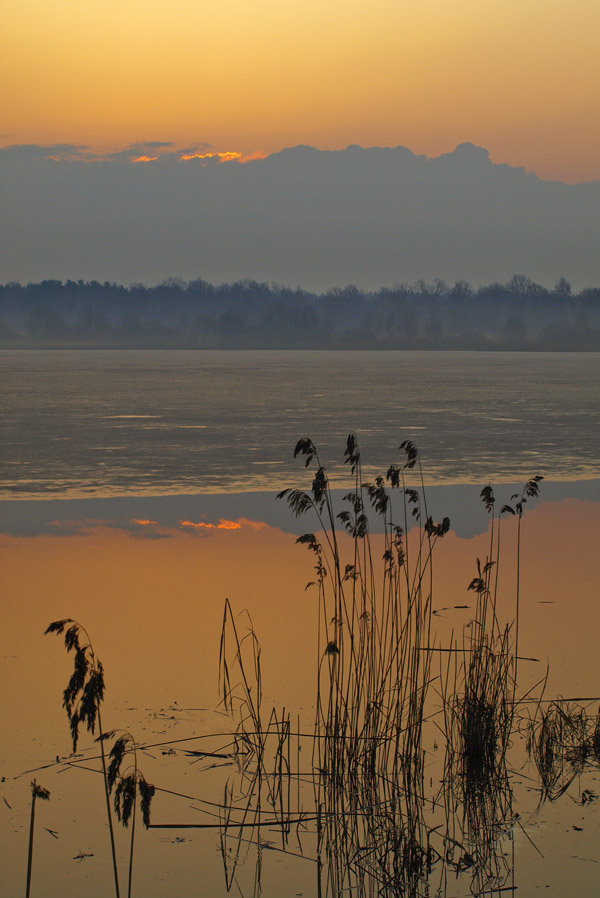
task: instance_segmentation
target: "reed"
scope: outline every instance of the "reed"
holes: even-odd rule
[[[224,605],[219,654],[219,704],[230,718],[233,732],[232,770],[224,786],[219,825],[226,886],[230,891],[247,863],[250,845],[256,849],[251,895],[260,896],[265,828],[278,828],[281,839],[279,850],[290,853],[291,828],[316,819],[315,852],[317,896],[355,894],[361,898],[413,898],[428,895],[431,872],[437,865],[441,878],[469,871],[474,895],[502,888],[510,872],[499,843],[515,824],[507,758],[515,722],[519,637],[521,522],[525,503],[538,494],[541,477],[535,477],[496,514],[496,500],[490,485],[480,495],[491,518],[487,554],[479,560],[468,588],[476,596],[474,618],[460,641],[438,648],[432,626],[436,546],[451,528],[447,517],[437,524],[430,515],[418,450],[410,440],[399,445],[402,460],[371,481],[364,482],[357,436],[349,434],[344,455],[353,484],[337,507],[326,470],[311,439],[299,440],[294,453],[313,472],[309,490],[285,489],[279,495],[297,517],[312,516],[314,527],[296,540],[313,554],[315,575],[308,587],[315,591],[317,623],[315,712],[312,734],[312,770],[300,774],[300,722],[294,771],[290,711],[263,708],[262,648],[248,612],[235,616],[227,598]],[[46,631],[64,635],[66,650],[74,652],[74,672],[63,695],[75,751],[81,723],[99,734],[117,897],[119,893],[109,794],[118,820],[131,827],[128,894],[131,898],[137,803],[147,826],[154,787],[146,782],[137,765],[136,744],[130,733],[102,732],[100,707],[104,694],[103,670],[85,630],[68,618],[51,624]],[[566,724],[576,713],[558,705],[535,720],[530,737],[531,750],[549,798],[558,792],[559,745],[571,742],[563,757],[572,762],[575,752],[600,762],[600,718]],[[509,612],[499,592],[502,516],[517,516],[516,591]],[[442,796],[426,796],[425,771],[428,749],[423,736],[429,718],[440,728],[446,742]],[[300,806],[300,778],[311,779],[315,804],[308,815]],[[430,816],[442,804],[446,819],[434,827]],[[431,699],[436,682],[442,709]],[[371,536],[373,519],[383,535]],[[106,740],[114,740],[106,764]],[[434,658],[446,659],[434,673]]]
[[[36,800],[46,801],[50,799],[50,792],[37,783],[35,779],[31,782],[31,791],[32,795],[31,806],[28,853],[26,888],[26,898],[29,898],[30,894],[33,859],[34,836],[35,818],[35,810]]]
[[[101,715],[101,705],[105,693],[104,670],[101,662],[95,652],[89,634],[78,622],[72,619],[64,619],[50,623],[45,632],[64,636],[64,643],[68,653],[74,652],[74,663],[73,672],[63,694],[63,703],[69,722],[73,748],[76,753],[80,727],[83,723],[92,734],[98,729],[106,807],[110,840],[115,892],[116,898],[120,898],[120,893],[113,822],[110,807],[110,793]]]
[[[451,685],[444,698],[448,747],[454,779],[460,784],[465,796],[474,794],[478,789],[496,781],[499,772],[504,770],[515,718],[519,641],[521,530],[523,510],[528,499],[539,495],[540,475],[527,481],[521,493],[510,497],[515,505],[503,505],[496,519],[494,491],[488,484],[481,492],[481,498],[490,517],[488,554],[484,560],[477,559],[477,571],[467,588],[476,594],[475,613],[468,630],[463,632],[462,646],[455,645],[455,667],[452,679],[447,671],[444,682]],[[516,581],[514,608],[507,621],[502,622],[499,615],[499,574],[501,558],[501,517],[504,513],[517,516]]]
[[[600,763],[600,715],[589,717],[585,708],[576,703],[561,699],[557,699],[538,709],[538,713],[530,725],[527,744],[528,751],[537,769],[541,784],[541,801],[555,801],[567,792],[572,783],[581,775],[587,765],[597,767]]]
[[[110,763],[107,770],[107,778],[109,793],[114,789],[114,808],[117,819],[126,828],[131,820],[131,829],[128,874],[128,898],[131,898],[133,877],[134,848],[136,827],[136,798],[138,798],[144,826],[148,828],[150,824],[151,803],[155,792],[155,787],[147,781],[138,766],[137,757],[137,747],[132,735],[127,731],[118,736],[116,731],[108,731],[95,740],[100,742],[115,739],[109,753]],[[126,756],[130,762],[126,766],[122,766]]]
[[[261,711],[262,705],[262,683],[261,646],[253,627],[250,615],[246,611],[247,627],[246,635],[240,637],[237,624],[228,599],[225,600],[219,651],[219,682],[220,704],[223,708],[236,722],[235,741],[237,754],[249,757],[256,755],[260,761],[264,747]]]
[[[423,751],[422,737],[426,703],[432,676],[432,618],[434,550],[437,542],[449,531],[449,518],[436,524],[428,513],[423,475],[416,446],[409,440],[399,446],[405,461],[390,466],[386,474],[364,483],[358,442],[354,433],[349,434],[344,455],[354,486],[343,498],[344,509],[336,513],[327,473],[311,440],[299,440],[293,453],[315,469],[310,491],[284,490],[279,495],[298,518],[311,512],[317,527],[297,539],[315,556],[315,586],[318,598],[318,664],[317,668],[314,763],[319,776],[317,802],[322,812],[324,845],[317,852],[329,855],[330,888],[335,895],[350,887],[348,876],[364,877],[366,869],[389,891],[402,885],[410,895],[425,872],[430,854],[422,813]],[[378,516],[383,534],[383,553],[376,557],[370,524],[371,515]],[[373,844],[373,851],[358,858],[341,850],[341,846]],[[393,518],[392,493],[400,495],[401,524]],[[408,483],[408,476],[416,476],[416,486]],[[409,535],[409,523],[419,524]]]
[[[476,559],[476,573],[466,588],[476,595],[475,614],[463,632],[461,643],[454,641],[446,666],[440,677],[444,714],[443,730],[446,742],[444,785],[444,801],[447,807],[447,820],[454,820],[458,828],[449,844],[461,846],[457,867],[472,870],[474,894],[482,894],[506,880],[511,870],[497,844],[519,821],[513,809],[513,798],[508,765],[508,752],[518,719],[519,702],[516,697],[518,687],[521,535],[523,510],[527,500],[538,495],[541,476],[536,476],[527,481],[521,493],[511,496],[512,505],[504,505],[497,516],[494,490],[488,485],[481,492],[481,499],[490,517],[488,552],[484,559]],[[499,573],[502,560],[502,518],[507,515],[517,516],[514,605],[510,606],[510,597],[499,595]]]
[[[319,650],[316,727],[321,754],[318,765],[333,780],[354,776],[360,768],[388,772],[388,761],[398,764],[419,755],[423,709],[429,684],[431,655],[429,648],[433,575],[433,552],[435,544],[449,529],[449,519],[437,525],[428,516],[414,540],[406,536],[409,515],[420,521],[426,502],[416,489],[407,486],[404,475],[419,463],[415,445],[407,440],[401,447],[407,456],[404,465],[392,465],[385,476],[363,484],[359,447],[354,433],[349,434],[344,458],[350,468],[355,487],[344,497],[345,509],[335,514],[328,477],[312,441],[304,439],[297,443],[295,455],[304,457],[306,466],[317,463],[311,491],[285,490],[279,494],[297,517],[312,511],[320,534],[310,532],[297,539],[314,553],[319,613]],[[383,523],[384,549],[382,560],[374,560],[366,503]],[[395,524],[385,480],[394,489],[402,494],[404,526]],[[350,549],[341,547],[341,532],[350,536]]]
[[[235,768],[224,787],[220,833],[221,851],[227,888],[231,888],[238,872],[246,863],[248,851],[251,845],[256,845],[257,855],[252,893],[259,896],[262,864],[261,830],[265,820],[263,808],[267,808],[267,818],[281,835],[281,850],[285,850],[290,831],[291,781],[291,728],[289,711],[272,708],[268,715],[262,715],[262,681],[261,646],[247,610],[236,618],[226,598],[220,640],[219,663],[219,683],[220,705],[230,717],[235,728],[233,736]],[[240,617],[244,620],[246,633],[240,636]]]

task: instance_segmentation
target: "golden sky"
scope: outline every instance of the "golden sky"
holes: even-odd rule
[[[253,3],[142,0],[5,0],[0,53],[2,143],[73,143],[112,148],[140,141],[173,141],[182,146],[206,143],[219,150],[272,152],[301,142],[332,150],[354,142],[363,145],[404,145],[416,152],[438,155],[467,140],[489,148],[493,161],[525,166],[543,176],[571,181],[600,178],[600,4],[585,0],[486,0],[373,0],[368,6],[357,0],[257,0]]]

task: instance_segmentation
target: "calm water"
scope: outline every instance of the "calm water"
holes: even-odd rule
[[[543,679],[549,662],[548,695],[593,696],[600,694],[596,660],[599,627],[597,552],[600,506],[587,500],[585,481],[599,478],[600,358],[598,354],[175,352],[69,352],[0,353],[1,457],[0,495],[7,510],[0,522],[0,558],[3,570],[0,699],[7,727],[2,742],[0,823],[5,835],[0,853],[7,898],[24,894],[31,778],[51,790],[51,801],[37,806],[33,898],[104,898],[111,893],[110,860],[97,766],[97,746],[87,733],[81,739],[83,769],[66,764],[71,744],[61,699],[72,665],[58,639],[41,634],[51,619],[75,616],[89,629],[107,673],[105,727],[128,728],[145,747],[139,761],[147,777],[158,786],[152,820],[175,828],[140,830],[134,896],[228,895],[217,831],[184,828],[217,821],[226,783],[242,806],[249,782],[235,760],[189,756],[186,748],[223,752],[229,738],[198,739],[232,727],[221,714],[215,714],[220,625],[226,595],[236,611],[249,608],[262,644],[264,698],[299,714],[302,728],[310,732],[314,714],[314,677],[317,658],[315,596],[304,584],[314,577],[312,556],[286,531],[284,506],[269,520],[266,497],[285,484],[306,483],[307,474],[291,456],[297,438],[309,434],[341,485],[347,430],[357,429],[368,469],[385,472],[401,440],[412,437],[421,449],[426,474],[453,512],[466,504],[475,506],[477,519],[460,536],[451,532],[441,544],[433,605],[436,637],[445,645],[453,634],[469,634],[474,595],[465,588],[488,550],[485,513],[470,483],[518,482],[536,472],[570,485],[544,485],[542,502],[526,510],[523,527],[520,647],[526,659],[519,668],[525,691]],[[522,764],[524,739],[515,733],[515,812],[494,820],[500,866],[507,876],[490,882],[482,894],[505,894],[515,885],[528,898],[542,889],[551,898],[594,894],[598,882],[599,769],[589,767],[558,803],[538,808],[539,791]],[[257,897],[257,870],[264,898],[342,898],[328,883],[318,891],[314,824],[296,829],[283,854],[276,829],[232,833],[229,849],[243,848],[233,892]],[[506,524],[500,582],[503,616],[512,619],[515,581],[515,521]],[[452,898],[473,894],[470,868],[440,884],[435,867],[428,894]],[[313,809],[310,743],[297,758],[299,805]],[[432,723],[426,775],[434,794],[442,783],[440,736]],[[129,832],[118,828],[118,853],[125,883]],[[212,524],[224,516],[237,526],[222,529]],[[250,505],[239,491],[262,491]],[[22,525],[16,526],[17,507],[24,508]],[[190,527],[183,520],[201,510]],[[459,811],[454,835],[462,835]]]
[[[0,354],[0,406],[2,414],[0,497],[118,495],[269,490],[298,481],[300,467],[291,456],[297,439],[311,436],[332,476],[343,476],[343,451],[349,430],[358,432],[367,474],[383,471],[398,457],[398,443],[409,437],[419,446],[428,480],[440,483],[518,481],[538,472],[555,481],[600,477],[600,354],[351,352],[204,352],[56,351]]]
[[[151,818],[157,829],[138,830],[134,895],[158,898],[192,895],[228,898],[217,827],[225,786],[233,790],[239,809],[232,818],[241,822],[252,775],[230,757],[232,723],[217,713],[219,634],[226,595],[237,613],[248,609],[261,642],[265,718],[272,704],[290,709],[302,732],[312,732],[317,659],[316,594],[304,586],[314,576],[311,556],[292,536],[273,528],[161,533],[162,538],[143,538],[97,525],[78,535],[12,538],[0,534],[0,560],[3,568],[0,699],[5,721],[0,747],[0,808],[3,896],[14,898],[24,894],[31,779],[51,790],[51,801],[37,805],[33,898],[106,898],[111,895],[110,853],[98,766],[98,747],[89,733],[81,732],[80,757],[70,759],[71,744],[61,697],[73,666],[59,638],[41,635],[50,621],[69,616],[83,621],[106,670],[107,691],[102,713],[105,728],[128,729],[140,744],[139,766],[157,789]],[[524,691],[542,680],[550,662],[547,696],[598,696],[597,639],[599,628],[597,557],[600,505],[542,503],[524,517],[520,645],[524,660],[520,668]],[[514,802],[511,809],[487,812],[503,876],[496,881],[503,890],[513,884],[528,898],[541,889],[551,898],[593,895],[597,886],[600,800],[582,803],[582,795],[600,796],[599,768],[592,764],[559,801],[539,807],[539,783],[531,766],[523,766],[524,733],[515,733],[510,757]],[[292,742],[292,768],[301,770],[285,797],[296,819],[299,804],[314,821],[293,829],[284,854],[276,826],[230,833],[229,849],[242,848],[235,894],[267,898],[376,897],[377,882],[369,892],[318,890],[310,739],[305,739],[299,757]],[[486,536],[462,541],[449,533],[437,552],[434,603],[436,640],[447,646],[451,632],[468,637],[474,597],[466,588],[487,548]],[[430,800],[442,791],[444,753],[435,659],[430,699],[435,714],[426,735],[427,828],[441,827],[432,843],[441,851],[444,828],[443,804],[434,811]],[[437,864],[414,898],[469,898],[474,870],[449,871],[447,884],[439,889],[442,864]],[[501,569],[502,620],[514,606],[514,521],[508,520]],[[121,882],[126,883],[129,831],[117,828]],[[460,807],[451,834],[472,853],[477,832],[464,836]],[[324,858],[324,879],[336,857],[334,847]],[[215,752],[216,758],[188,755],[189,749]],[[262,875],[262,894],[253,889],[256,872]],[[273,808],[265,802],[262,819],[273,819]],[[247,616],[238,618],[241,635],[248,632]],[[599,701],[582,703],[595,715]],[[485,892],[505,896],[488,884]],[[197,824],[214,829],[189,829]]]

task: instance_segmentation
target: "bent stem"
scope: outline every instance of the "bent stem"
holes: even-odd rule
[[[63,693],[63,702],[69,721],[74,753],[77,749],[80,724],[85,723],[89,732],[94,733],[97,723],[101,750],[101,757],[111,849],[116,898],[120,898],[119,884],[114,831],[110,806],[108,776],[103,742],[104,736],[101,721],[100,705],[104,697],[104,672],[102,664],[96,655],[88,632],[76,621],[70,618],[52,622],[44,633],[64,634],[64,641],[67,652],[74,651],[74,669],[68,684]],[[84,642],[79,638],[84,636]]]

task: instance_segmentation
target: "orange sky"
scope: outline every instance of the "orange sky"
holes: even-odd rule
[[[523,165],[541,175],[573,181],[600,177],[600,55],[597,51],[600,5],[586,0],[548,0],[543,4],[529,0],[431,0],[426,5],[415,0],[375,0],[367,7],[355,0],[307,0],[285,4],[271,0],[209,4],[183,0],[172,6],[158,0],[85,0],[6,0],[0,44],[2,143],[76,143],[115,147],[138,141],[163,140],[185,145],[205,143],[221,151],[272,152],[301,142],[332,150],[354,142],[364,145],[406,145],[416,152],[437,155],[468,139],[489,149],[494,161]]]

